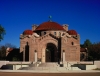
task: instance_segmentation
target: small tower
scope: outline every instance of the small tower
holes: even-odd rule
[[[62,25],[65,30],[68,31],[68,26],[70,25],[66,24],[64,24]]]
[[[37,27],[39,25],[33,24],[32,27],[32,31],[34,31]]]

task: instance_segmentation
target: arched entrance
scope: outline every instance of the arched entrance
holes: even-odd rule
[[[46,47],[45,54],[45,62],[57,62],[58,58],[58,54],[57,47],[52,43],[48,43]]]

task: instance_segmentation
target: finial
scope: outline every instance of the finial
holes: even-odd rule
[[[52,22],[51,18],[52,18],[51,14],[49,17],[49,21]]]

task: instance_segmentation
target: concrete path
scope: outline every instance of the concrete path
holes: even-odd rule
[[[0,72],[0,76],[100,76],[100,72],[74,72],[60,73],[41,73],[27,72],[2,72],[4,71]]]
[[[89,71],[84,70],[76,71],[77,70],[72,70],[66,71],[62,70],[60,71],[54,70],[48,71],[50,70],[0,70],[0,72],[10,72],[8,73],[14,72],[18,73],[22,72],[27,73],[100,73],[100,70],[87,70]]]

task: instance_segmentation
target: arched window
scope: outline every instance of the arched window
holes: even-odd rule
[[[61,33],[59,31],[59,36],[61,36]]]
[[[54,35],[56,35],[56,32],[54,32]]]
[[[46,33],[47,32],[44,32],[44,36]]]
[[[71,42],[72,45],[74,45],[74,42]]]

